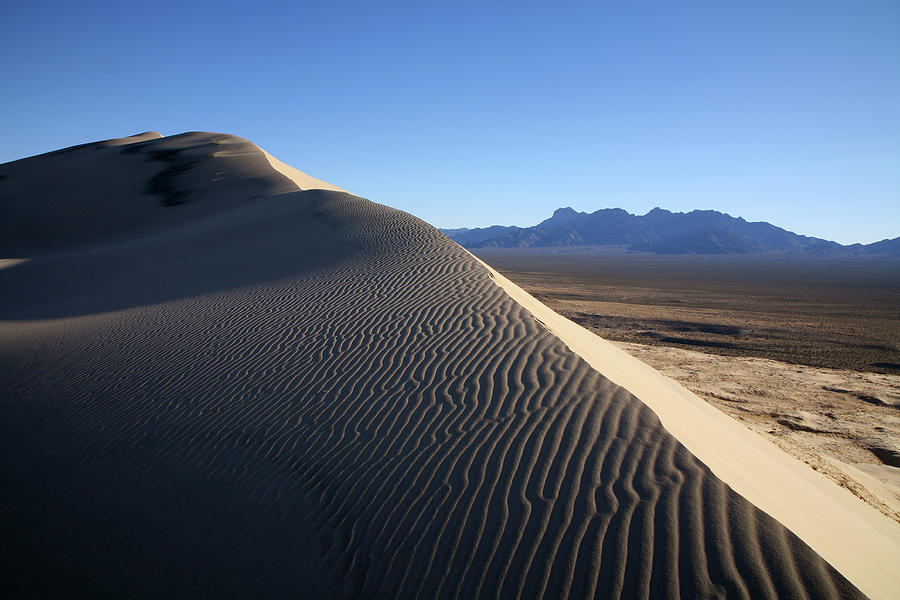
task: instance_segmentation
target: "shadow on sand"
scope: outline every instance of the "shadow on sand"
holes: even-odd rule
[[[336,237],[333,230],[316,217],[316,206],[329,192],[314,190],[267,197],[227,212],[191,222],[170,230],[95,248],[35,258],[17,263],[0,270],[0,320],[57,319],[129,309],[224,291],[300,275],[337,262],[350,254],[350,248]]]

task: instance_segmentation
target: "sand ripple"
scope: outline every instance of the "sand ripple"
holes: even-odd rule
[[[98,596],[530,598],[597,597],[770,597],[803,598],[854,597],[859,592],[794,535],[729,489],[662,427],[652,410],[590,368],[493,283],[486,270],[431,227],[408,215],[338,192],[309,191],[297,195],[296,218],[313,219],[332,230],[341,258],[286,278],[149,306],[56,321],[4,323],[0,340],[0,419],[4,569],[8,589]],[[264,201],[246,219],[268,210]],[[289,247],[304,252],[303,238]]]

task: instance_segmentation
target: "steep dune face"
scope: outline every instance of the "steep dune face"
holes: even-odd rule
[[[0,467],[4,586],[15,592],[94,596],[475,597],[854,597],[862,595],[795,535],[732,491],[670,435],[647,406],[589,366],[496,285],[485,267],[433,228],[411,216],[338,191],[301,191],[279,172],[258,170],[255,152],[208,158],[206,140],[168,139],[133,143],[136,156],[180,144],[179,156],[202,156],[192,173],[209,173],[219,157],[253,174],[220,197],[218,183],[178,171],[168,178],[168,192],[218,207],[124,240],[104,230],[91,232],[91,247],[35,258],[0,271],[4,320],[0,325],[0,443],[8,459]],[[140,189],[160,171],[140,171],[130,189]],[[87,272],[95,285],[65,282]],[[63,299],[46,292],[56,285],[69,286]]]

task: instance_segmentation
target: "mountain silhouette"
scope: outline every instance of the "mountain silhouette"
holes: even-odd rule
[[[656,208],[644,215],[634,215],[620,208],[601,209],[592,213],[578,212],[568,206],[556,210],[551,217],[532,227],[498,226],[483,228],[442,229],[447,236],[467,248],[511,248],[544,247],[567,248],[587,247],[614,252],[624,251],[663,254],[747,254],[770,253],[815,257],[846,256],[900,256],[900,237],[869,244],[842,245],[832,241],[797,234],[766,222],[752,222],[713,210],[699,210],[683,213]]]

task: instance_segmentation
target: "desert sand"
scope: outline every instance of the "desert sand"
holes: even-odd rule
[[[0,166],[0,318],[2,485],[3,582],[13,594],[82,596],[475,597],[892,597],[900,586],[900,526],[641,362],[550,311],[421,220],[333,188],[282,164],[246,140],[223,134],[193,133],[167,137],[151,134],[89,144]]]

